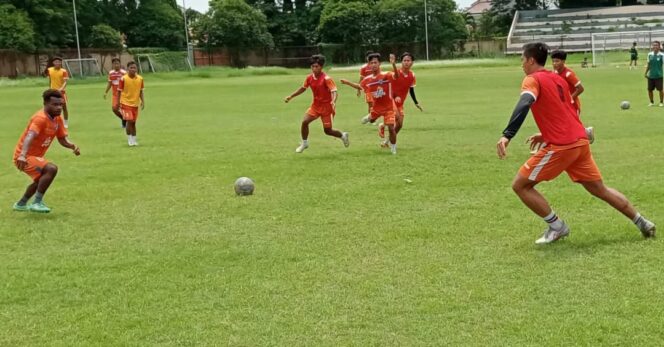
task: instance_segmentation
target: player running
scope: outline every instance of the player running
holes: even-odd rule
[[[650,102],[649,106],[654,106],[653,92],[655,88],[659,91],[660,107],[664,107],[664,97],[663,86],[664,74],[663,70],[664,58],[664,53],[661,52],[661,43],[655,40],[652,44],[652,51],[648,53],[645,75],[648,81],[648,94]]]
[[[522,84],[521,95],[508,124],[497,144],[497,154],[500,159],[506,158],[506,148],[521,126],[531,108],[536,123],[541,132],[528,137],[531,147],[543,143],[547,143],[522,166],[513,180],[512,187],[523,203],[548,224],[548,228],[535,243],[540,244],[551,243],[569,235],[570,230],[566,223],[557,216],[545,199],[534,187],[540,182],[552,180],[565,170],[573,181],[581,184],[591,194],[603,200],[632,220],[645,238],[655,237],[655,224],[640,215],[623,194],[604,185],[600,172],[593,159],[583,125],[571,103],[571,99],[567,84],[562,78],[544,68],[548,53],[548,47],[542,43],[532,43],[524,46],[522,58],[522,67],[526,75]]]
[[[358,83],[361,83],[362,80],[368,76],[372,75],[372,69],[369,63],[369,56],[375,52],[371,51],[367,51],[365,55],[366,63],[360,68],[359,75],[359,79]],[[365,93],[365,100],[368,107],[368,111],[367,115],[371,114],[371,110],[373,102],[370,94]],[[363,91],[357,89],[357,96],[359,97]]]
[[[363,90],[372,97],[373,103],[370,114],[362,118],[362,124],[373,123],[380,117],[384,117],[384,124],[389,128],[389,144],[392,154],[396,154],[397,135],[395,130],[396,120],[395,106],[393,98],[392,83],[394,81],[396,70],[396,58],[392,53],[390,56],[390,61],[395,71],[384,73],[380,72],[380,53],[373,53],[369,55],[369,64],[372,69],[372,75],[368,76],[362,80],[360,85],[341,78],[342,83],[359,90]]]
[[[139,113],[139,105],[142,111],[145,107],[144,92],[144,81],[142,77],[137,74],[137,66],[135,62],[131,61],[127,63],[128,72],[120,79],[117,91],[117,101],[119,101],[119,107],[116,103],[114,106],[115,110],[119,108],[124,120],[126,121],[126,133],[128,137],[128,146],[139,146],[136,136],[136,124]]]
[[[122,114],[119,109],[118,95],[117,90],[119,86],[121,78],[127,73],[121,66],[121,62],[119,58],[113,58],[112,61],[113,69],[109,71],[108,76],[108,83],[103,97],[106,99],[108,93],[112,88],[112,112],[121,120],[123,128],[126,128],[126,122],[123,118]]]
[[[581,105],[579,97],[585,90],[581,82],[573,71],[566,64],[567,53],[562,50],[554,50],[551,55],[554,72],[562,77],[567,82],[569,91],[572,91],[571,98],[578,115],[581,115]],[[592,144],[595,140],[593,127],[586,127],[586,132],[589,142]]]
[[[416,107],[421,111],[423,111],[417,100],[415,93],[416,79],[415,75],[411,68],[414,61],[414,57],[411,53],[405,52],[400,56],[401,64],[401,68],[397,70],[395,65],[395,78],[392,84],[392,95],[395,102],[396,110],[396,121],[395,130],[398,135],[403,126],[404,118],[405,115],[403,107],[409,93],[414,102]],[[382,122],[379,126],[379,136],[384,138],[384,125]],[[387,140],[384,140],[384,144],[387,145]]]
[[[58,167],[44,158],[54,138],[64,147],[71,149],[76,156],[80,155],[79,147],[68,141],[64,123],[60,116],[63,109],[64,99],[61,91],[50,89],[43,92],[43,100],[44,108],[33,115],[30,120],[27,127],[21,136],[16,146],[13,158],[15,166],[32,178],[33,183],[28,186],[22,198],[12,206],[15,211],[29,211],[41,213],[47,213],[51,211],[43,201],[44,195],[57,175]],[[35,198],[32,204],[28,205],[28,201],[34,196]]]
[[[322,55],[313,55],[310,59],[310,64],[312,73],[306,77],[303,85],[283,100],[287,103],[297,96],[305,92],[307,88],[311,88],[313,96],[313,102],[305,114],[301,124],[301,135],[302,141],[295,151],[297,153],[301,153],[309,147],[308,139],[309,133],[309,124],[319,118],[323,122],[324,134],[341,139],[345,147],[349,147],[349,136],[348,132],[341,132],[332,128],[333,120],[336,110],[337,88],[332,78],[322,71],[326,58]]]
[[[63,102],[62,106],[64,119],[64,127],[68,129],[68,111],[67,104],[68,100],[65,90],[70,76],[67,70],[62,67],[62,58],[58,57],[54,57],[52,61],[53,66],[47,69],[47,74],[49,78],[49,88],[57,90],[62,94]]]

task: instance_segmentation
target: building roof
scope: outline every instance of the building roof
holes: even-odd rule
[[[478,0],[473,3],[470,6],[466,11],[470,14],[481,14],[485,11],[490,10],[491,6],[491,0]]]

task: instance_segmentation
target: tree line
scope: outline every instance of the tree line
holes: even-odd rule
[[[372,46],[396,43],[425,42],[425,24],[424,0],[210,0],[210,10],[203,14],[188,8],[184,13],[176,0],[76,0],[77,15],[81,47],[122,49],[124,44],[129,47],[160,47],[177,50],[185,47],[184,14],[187,18],[189,31],[195,44],[206,47],[225,47],[236,50],[260,47],[304,46],[322,44],[339,44],[359,46]],[[635,4],[637,0],[493,0],[493,9],[477,20],[460,11],[453,0],[427,0],[426,21],[431,45],[454,51],[456,43],[474,36],[507,35],[515,10],[546,9],[554,6],[561,8],[624,5]],[[0,47],[28,51],[46,48],[59,48],[76,47],[72,0],[0,0]],[[664,3],[664,0],[648,0],[649,3]]]

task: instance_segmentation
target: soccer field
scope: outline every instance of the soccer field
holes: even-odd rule
[[[417,96],[425,111],[421,113],[407,100],[405,126],[398,139],[398,156],[380,148],[375,126],[359,124],[367,107],[351,88],[338,84],[339,78],[357,79],[355,70],[329,70],[340,88],[335,128],[350,132],[350,148],[323,134],[320,122],[312,123],[309,149],[297,155],[300,121],[311,100],[310,90],[287,104],[282,100],[301,85],[307,70],[268,70],[242,74],[209,70],[188,77],[183,74],[145,75],[146,106],[137,124],[140,147],[129,148],[118,120],[110,113],[110,102],[102,99],[105,83],[71,83],[67,90],[70,100],[70,139],[82,148],[80,158],[55,143],[46,156],[61,169],[45,199],[54,212],[46,215],[11,211],[30,180],[11,164],[14,147],[30,116],[41,107],[42,85],[0,86],[0,275],[0,346],[180,345],[279,346],[372,346],[659,345],[663,339],[664,281],[661,276],[662,241],[644,240],[631,222],[564,176],[539,188],[573,231],[568,239],[543,247],[534,244],[546,225],[520,202],[509,186],[517,170],[529,155],[525,140],[536,129],[531,115],[510,146],[507,160],[497,160],[495,145],[516,103],[523,74],[517,61],[509,66],[456,65],[417,67]],[[573,66],[585,85],[582,120],[597,129],[592,151],[608,185],[625,193],[645,216],[664,227],[664,153],[661,148],[664,125],[664,108],[648,108],[642,67],[635,71],[611,67],[584,69]],[[254,196],[235,197],[233,181],[243,175],[257,182]],[[631,100],[632,109],[621,111],[620,101]]]

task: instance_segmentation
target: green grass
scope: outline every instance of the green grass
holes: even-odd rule
[[[351,148],[323,135],[319,122],[311,126],[310,149],[298,156],[293,152],[299,141],[299,122],[311,99],[309,92],[286,105],[281,99],[301,85],[306,70],[285,70],[285,75],[252,74],[234,78],[214,70],[166,76],[146,75],[146,108],[138,122],[139,148],[128,148],[118,122],[110,113],[110,103],[102,101],[103,83],[70,84],[71,139],[82,147],[79,158],[54,143],[47,157],[61,169],[45,200],[54,211],[48,215],[14,213],[10,205],[20,197],[29,180],[10,163],[14,146],[30,115],[40,107],[42,86],[24,85],[0,89],[0,152],[0,306],[0,346],[149,346],[153,345],[306,346],[461,346],[659,345],[664,338],[660,323],[664,308],[664,289],[661,271],[662,241],[643,240],[631,222],[563,177],[540,188],[573,230],[569,239],[543,248],[532,244],[545,227],[511,192],[510,181],[529,154],[524,139],[536,129],[531,118],[513,142],[506,161],[497,160],[494,147],[517,99],[522,73],[517,61],[510,67],[427,68],[418,73],[418,97],[427,112],[419,113],[408,100],[406,121],[396,157],[379,148],[375,127],[359,125],[366,106],[349,88],[341,87],[335,127],[351,132]],[[577,70],[585,86],[582,120],[596,128],[597,140],[591,149],[608,185],[621,189],[647,217],[664,224],[664,154],[660,149],[664,109],[647,107],[642,70],[598,68]],[[251,197],[235,197],[232,184],[239,175],[254,178],[257,192]],[[356,78],[355,71],[332,71],[333,78]],[[621,100],[631,100],[632,109],[620,111]]]

